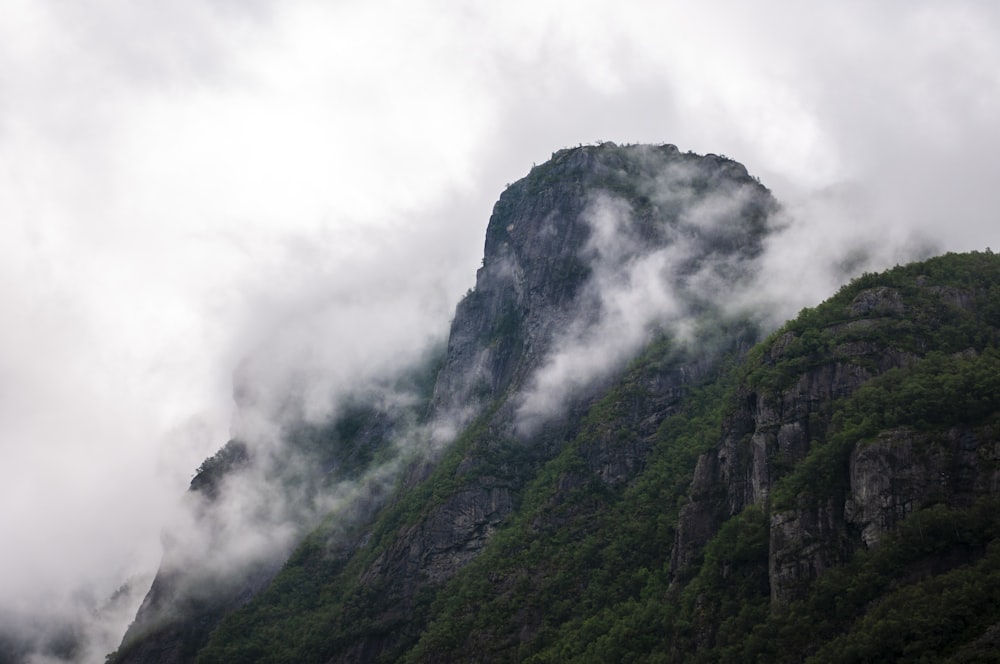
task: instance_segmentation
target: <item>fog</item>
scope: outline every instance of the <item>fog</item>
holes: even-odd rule
[[[632,156],[643,163],[641,174],[633,175],[635,188],[659,210],[656,240],[652,240],[629,201],[607,192],[596,193],[578,220],[588,227],[589,236],[580,256],[591,272],[574,302],[569,320],[553,341],[551,350],[531,379],[517,406],[517,426],[522,434],[529,434],[541,423],[558,414],[588,386],[618,370],[656,336],[668,335],[677,346],[691,341],[700,316],[695,309],[707,302],[718,305],[716,316],[731,310],[749,311],[739,285],[755,293],[760,307],[773,312],[774,303],[769,284],[756,278],[768,256],[760,257],[759,234],[782,230],[770,220],[780,218],[775,203],[756,183],[724,179],[718,188],[699,193],[697,182],[713,174],[710,166],[656,155],[656,151],[637,149]]]
[[[599,141],[673,143],[683,150],[724,154],[743,163],[783,204],[782,232],[769,241],[756,286],[740,294],[742,303],[767,308],[775,322],[830,295],[849,275],[942,251],[998,248],[996,161],[1000,138],[1000,10],[987,2],[844,2],[822,7],[775,0],[756,3],[547,2],[489,7],[474,3],[269,1],[141,3],[16,0],[5,6],[0,24],[0,302],[0,466],[7,474],[0,486],[0,620],[9,625],[85,616],[92,642],[87,661],[115,647],[143,592],[134,592],[128,610],[97,611],[126,579],[147,579],[160,562],[162,529],[185,518],[182,497],[197,465],[226,442],[235,419],[231,376],[242,366],[262,403],[286,402],[292,385],[299,414],[316,421],[330,412],[346,389],[417,356],[430,340],[444,335],[456,302],[474,281],[490,209],[503,188],[560,148]],[[618,323],[636,331],[645,324],[621,291]],[[669,293],[644,294],[669,315]]]

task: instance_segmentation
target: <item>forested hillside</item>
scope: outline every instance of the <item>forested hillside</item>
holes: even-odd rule
[[[724,158],[683,154],[675,148],[601,145],[562,151],[505,192],[493,212],[477,286],[458,307],[448,346],[411,379],[423,396],[404,409],[350,408],[321,432],[296,431],[315,461],[343,479],[395,464],[391,487],[363,492],[363,510],[333,512],[306,527],[287,559],[258,563],[199,613],[165,611],[159,620],[139,620],[111,661],[287,662],[844,661],[993,661],[1000,637],[1000,258],[990,253],[952,254],[859,277],[762,340],[755,313],[723,305],[726,288],[752,276],[777,203],[742,166]],[[252,462],[253,454],[232,446],[196,478],[194,491],[226,490],[211,474]],[[298,482],[319,494],[333,486],[330,471]],[[416,430],[427,439],[419,448],[387,443]],[[442,437],[443,421],[457,433]]]

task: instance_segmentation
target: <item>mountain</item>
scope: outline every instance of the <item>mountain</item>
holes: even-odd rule
[[[424,361],[379,385],[361,386],[326,423],[285,420],[269,440],[234,440],[199,469],[189,493],[197,517],[169,539],[163,566],[113,662],[600,661],[990,661],[1000,638],[1000,503],[1000,350],[1000,259],[988,252],[945,256],[859,278],[766,337],[739,295],[756,277],[779,207],[768,190],[732,159],[680,152],[674,147],[601,145],[559,151],[502,194],[491,215],[477,284],[458,305],[446,347],[430,349]],[[252,409],[253,386],[242,385],[241,408]]]

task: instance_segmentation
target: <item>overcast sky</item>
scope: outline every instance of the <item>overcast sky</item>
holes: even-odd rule
[[[316,380],[309,407],[319,411],[358,370],[414,353],[427,336],[445,333],[455,302],[473,284],[489,213],[500,190],[561,148],[599,141],[673,143],[682,150],[722,153],[743,163],[784,203],[794,225],[772,249],[774,275],[788,311],[817,302],[835,289],[826,269],[865,248],[874,266],[891,265],[927,250],[1000,249],[1000,6],[992,2],[714,2],[614,1],[528,2],[233,0],[112,1],[6,0],[0,9],[0,365],[0,610],[37,609],[59,602],[85,582],[102,594],[128,574],[157,566],[160,527],[202,459],[226,441],[233,410],[230,376],[241,358],[256,352],[273,360],[263,375],[279,387],[288,373],[308,371]]]

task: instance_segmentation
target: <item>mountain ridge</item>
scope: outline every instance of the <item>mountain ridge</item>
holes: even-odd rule
[[[941,570],[929,579],[982,565],[981,578],[993,583],[991,530],[982,524],[998,489],[996,418],[1000,388],[979,374],[993,365],[1000,327],[1000,262],[990,253],[947,256],[877,275],[867,273],[765,339],[750,318],[718,303],[733,286],[754,276],[777,204],[766,188],[731,159],[678,152],[677,147],[601,145],[561,151],[502,193],[487,228],[484,259],[474,288],[457,307],[446,351],[428,364],[439,369],[423,415],[370,413],[336,435],[318,434],[314,445],[334,468],[344,463],[329,441],[363,461],[350,466],[351,477],[394,467],[395,487],[362,491],[365,509],[304,524],[300,541],[275,559],[267,578],[245,574],[203,618],[175,613],[166,632],[138,620],[111,661],[565,661],[630,656],[639,661],[741,661],[744,656],[798,659],[830,652],[831,644],[857,633],[868,613],[846,610],[822,641],[794,642],[786,608],[819,601],[830,576],[889,551],[914,515],[944,511],[981,532],[907,563]],[[906,384],[921,373],[954,377],[953,390],[936,398],[961,404],[975,396],[980,419],[962,429],[963,405],[924,428],[910,426],[911,411],[876,424],[860,396],[894,403],[887,385]],[[974,657],[993,623],[946,646]],[[908,490],[878,484],[885,466],[911,479]],[[400,429],[418,432],[418,448],[386,444]],[[944,487],[928,478],[947,471],[953,480]],[[985,385],[985,399],[971,393],[970,384]],[[193,622],[201,626],[190,634],[175,631]]]

